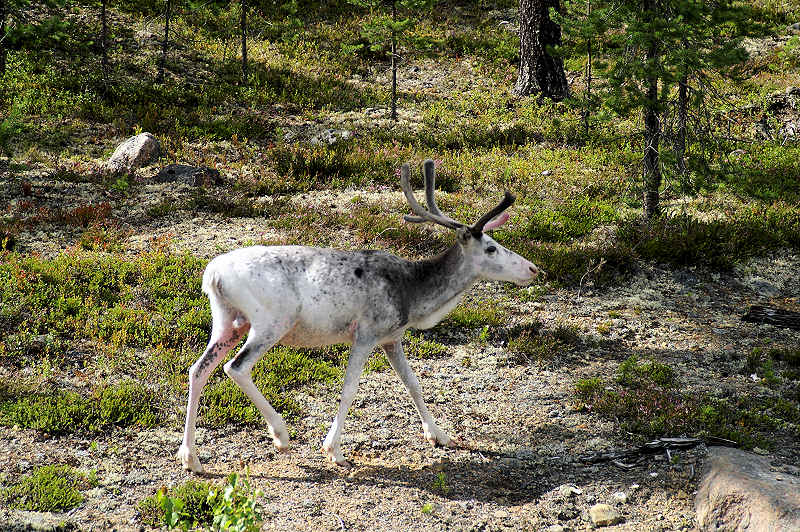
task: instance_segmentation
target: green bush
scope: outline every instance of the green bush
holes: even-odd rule
[[[249,483],[249,479],[247,475],[243,477],[237,474],[233,474],[228,477],[226,485],[222,488],[213,490],[209,493],[208,501],[212,505],[214,516],[212,524],[212,528],[216,530],[229,530],[233,532],[257,532],[260,528],[263,518],[261,514],[261,507],[255,500],[264,494],[259,490],[252,490]]]
[[[43,512],[63,512],[77,507],[85,500],[80,491],[81,488],[87,489],[91,485],[87,476],[67,465],[49,465],[36,468],[32,474],[25,476],[8,488],[0,491],[0,499],[7,503],[9,507],[23,510]]]
[[[616,381],[623,386],[630,388],[634,388],[640,386],[654,385],[666,388],[672,387],[676,382],[674,371],[672,368],[664,364],[652,360],[640,364],[636,355],[632,355],[619,366]]]
[[[576,384],[574,392],[580,406],[600,416],[618,422],[624,430],[650,438],[674,435],[713,436],[732,440],[746,447],[772,448],[776,437],[794,437],[798,432],[797,424],[800,413],[799,398],[787,393],[777,399],[759,395],[743,394],[735,397],[721,398],[711,393],[698,395],[684,393],[678,390],[674,370],[668,366],[652,361],[640,363],[634,355],[620,364],[615,381],[608,382],[599,377],[581,379]],[[780,379],[774,377],[775,382],[780,383]]]
[[[158,406],[159,401],[155,395],[134,381],[127,381],[122,383],[98,388],[90,397],[85,397],[75,392],[59,391],[44,393],[25,388],[13,389],[7,386],[0,390],[0,425],[37,429],[52,434],[61,434],[79,432],[97,432],[115,427],[153,427],[164,421],[165,416]]]
[[[336,381],[341,376],[341,370],[325,361],[313,358],[305,351],[280,346],[269,350],[256,365],[253,371],[253,381],[272,406],[286,418],[290,420],[300,415],[302,408],[294,398],[294,391],[305,385],[316,383],[328,383]],[[252,402],[238,387],[234,382],[223,375],[219,379],[205,388],[201,402],[200,415],[203,423],[212,426],[222,426],[230,423],[257,424],[262,421],[262,416]]]
[[[189,480],[180,485],[168,490],[162,487],[156,494],[139,502],[138,509],[143,523],[155,527],[163,525],[170,529],[175,528],[185,529],[210,526],[214,517],[214,511],[209,500],[212,487],[209,483],[195,480]]]
[[[528,219],[526,228],[522,231],[525,238],[549,242],[568,242],[573,239],[587,235],[600,225],[616,224],[620,219],[619,211],[613,206],[605,202],[583,198],[578,198],[553,207],[542,205],[534,206]]]

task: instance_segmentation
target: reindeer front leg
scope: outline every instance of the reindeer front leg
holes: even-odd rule
[[[401,341],[382,345],[390,364],[405,385],[420,416],[425,437],[431,444],[449,447],[458,447],[458,441],[452,438],[437,425],[424,402],[418,379],[409,365],[404,353]]]
[[[348,467],[349,463],[343,456],[340,449],[341,437],[343,431],[345,419],[356,394],[360,377],[366,361],[374,347],[374,343],[357,341],[353,343],[348,361],[338,412],[323,443],[322,450],[329,458],[333,462],[338,465]]]

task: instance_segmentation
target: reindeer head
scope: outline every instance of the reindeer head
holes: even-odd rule
[[[435,174],[435,166],[433,160],[426,160],[424,164],[425,182],[425,191],[428,209],[419,204],[414,196],[409,182],[410,168],[408,164],[401,166],[401,187],[412,210],[417,216],[405,215],[404,219],[408,222],[415,223],[432,222],[453,229],[457,232],[457,240],[462,249],[465,261],[471,268],[472,272],[479,277],[487,279],[507,281],[523,286],[530,284],[538,276],[539,270],[533,263],[502,246],[484,232],[500,226],[508,220],[509,215],[504,211],[513,204],[515,197],[507,191],[499,204],[472,225],[468,226],[445,215],[439,211],[434,198]]]

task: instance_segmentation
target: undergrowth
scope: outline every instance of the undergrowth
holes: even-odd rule
[[[118,384],[98,387],[87,397],[73,391],[39,391],[35,388],[4,385],[0,388],[0,425],[35,429],[54,435],[78,432],[94,433],[116,427],[134,427],[147,428],[155,426],[164,421],[165,415],[157,395],[145,389],[133,380]]]
[[[0,497],[9,507],[23,510],[41,512],[64,512],[80,506],[85,498],[81,491],[95,486],[97,482],[94,474],[87,475],[67,465],[49,465],[36,468],[31,474],[24,476],[7,488],[0,490]]]
[[[800,433],[800,409],[796,383],[791,381],[791,370],[781,382],[772,373],[772,357],[762,359],[760,350],[748,357],[747,371],[757,368],[764,377],[764,383],[785,387],[778,397],[757,392],[732,396],[720,396],[711,391],[697,395],[681,390],[679,380],[672,367],[652,360],[642,362],[632,355],[619,366],[616,377],[612,380],[595,377],[581,379],[576,383],[574,392],[580,406],[596,415],[617,421],[622,429],[649,438],[686,435],[701,437],[713,436],[733,441],[747,448],[759,447],[769,449],[774,448],[776,435],[780,433],[793,438]]]
[[[261,505],[256,501],[264,494],[250,487],[248,475],[240,475],[235,473],[228,476],[224,484],[220,487],[207,482],[190,480],[172,489],[162,488],[154,495],[139,501],[138,508],[143,522],[154,527],[165,526],[169,529],[179,528],[185,530],[207,527],[213,530],[229,530],[233,532],[254,532],[258,530],[263,520]]]

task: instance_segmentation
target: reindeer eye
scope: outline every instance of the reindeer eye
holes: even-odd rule
[[[496,252],[496,247],[492,245],[487,247],[486,250],[487,253],[491,254]]]

